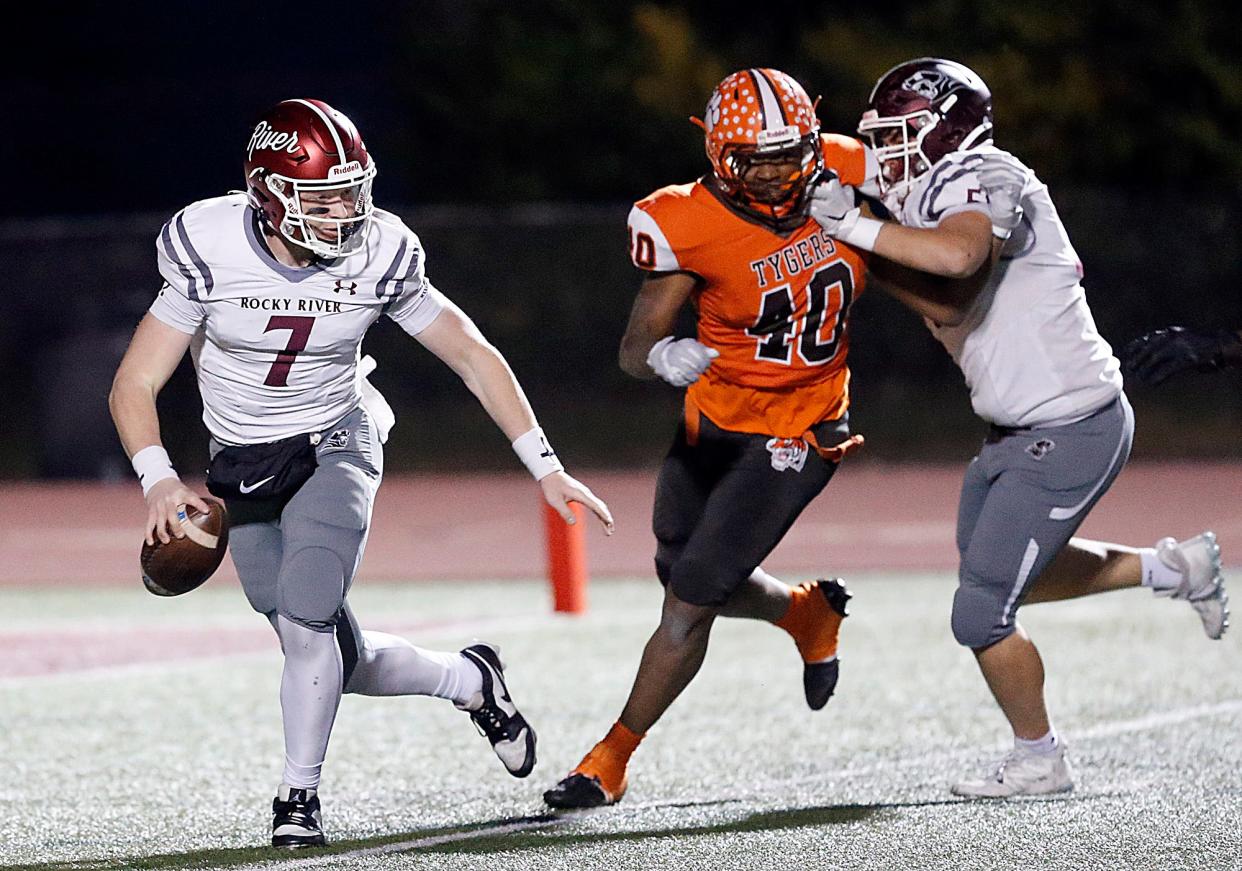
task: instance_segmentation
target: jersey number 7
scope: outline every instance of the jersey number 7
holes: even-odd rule
[[[286,387],[289,372],[298,354],[306,348],[315,321],[315,317],[297,316],[271,316],[264,332],[276,330],[290,330],[291,334],[285,348],[279,352],[264,382],[266,386]]]

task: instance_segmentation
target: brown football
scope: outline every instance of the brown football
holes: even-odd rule
[[[140,554],[140,562],[143,583],[151,593],[161,596],[176,596],[191,591],[204,583],[219,568],[227,548],[229,523],[226,509],[220,501],[210,498],[205,498],[210,510],[206,515],[191,506],[182,506],[180,517],[185,537],[172,539],[166,545],[157,539],[153,545],[143,544]]]

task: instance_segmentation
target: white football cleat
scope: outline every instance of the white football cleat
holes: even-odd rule
[[[950,787],[953,794],[971,798],[1003,798],[1044,795],[1070,792],[1074,788],[1072,768],[1066,755],[1064,745],[1059,745],[1052,753],[1040,754],[1016,748],[1003,758],[989,775],[979,779],[959,782]]]
[[[320,802],[315,789],[294,788],[282,783],[273,802],[273,824],[272,847],[294,849],[325,846],[326,842],[322,827]]]
[[[1220,550],[1214,532],[1206,531],[1195,537],[1179,543],[1169,536],[1156,543],[1157,556],[1163,564],[1181,573],[1184,578],[1177,587],[1156,592],[1157,594],[1188,601],[1200,617],[1205,632],[1210,639],[1220,639],[1228,626],[1228,600],[1221,568]]]
[[[532,771],[536,761],[536,734],[511,699],[504,677],[504,666],[499,656],[499,649],[493,644],[477,643],[461,650],[461,654],[479,669],[482,679],[481,690],[464,703],[455,703],[458,708],[468,713],[481,734],[487,738],[506,769],[515,777],[525,777]]]

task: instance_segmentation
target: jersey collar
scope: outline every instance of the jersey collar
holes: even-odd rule
[[[271,252],[262,236],[258,213],[252,206],[246,205],[243,218],[247,240],[256,256],[266,265],[280,276],[291,282],[297,283],[324,272],[324,265],[316,261],[305,267],[291,267],[277,260]]]

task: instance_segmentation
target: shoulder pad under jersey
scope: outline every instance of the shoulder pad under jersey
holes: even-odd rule
[[[862,142],[854,138],[838,134],[821,134],[821,146],[824,158],[825,168],[834,172],[843,184],[854,186],[862,186],[868,179],[868,151]]]
[[[215,286],[214,264],[219,262],[223,251],[243,238],[243,222],[247,202],[244,194],[236,193],[194,202],[175,214],[162,228],[156,242],[158,264],[161,275],[171,287],[189,299],[196,301],[208,297]]]

